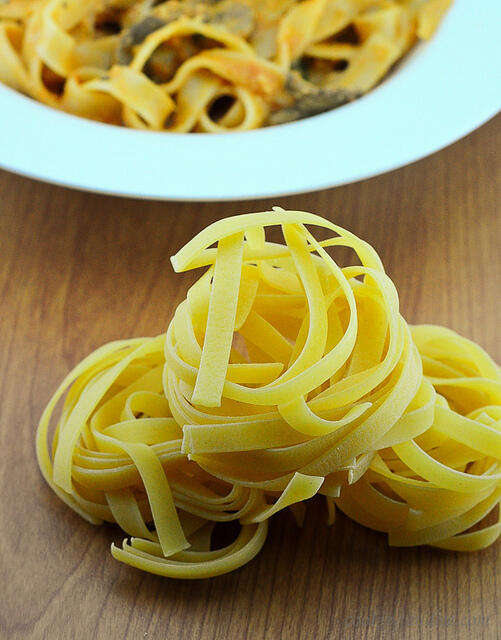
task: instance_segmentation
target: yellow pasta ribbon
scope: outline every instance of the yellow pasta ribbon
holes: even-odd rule
[[[489,545],[501,534],[501,520],[491,521],[501,499],[501,369],[479,346],[445,328],[428,325],[409,327],[400,313],[397,292],[374,249],[348,231],[310,212],[276,210],[221,219],[198,234],[171,259],[175,271],[206,268],[176,310],[164,335],[113,342],[90,355],[67,376],[45,409],[37,431],[37,455],[42,474],[56,494],[90,523],[116,522],[129,537],[120,547],[112,546],[113,557],[134,567],[168,577],[197,578],[219,575],[242,566],[257,554],[265,541],[268,519],[289,506],[299,524],[308,516],[303,504],[318,493],[326,496],[329,523],[334,523],[336,506],[360,524],[388,533],[390,544],[408,546],[426,544],[452,550],[475,550]],[[219,549],[214,524],[239,521],[242,530],[231,544]],[[339,246],[352,250],[359,264],[340,266],[329,254]],[[47,439],[56,404],[65,396],[49,447]],[[283,244],[266,240],[266,229],[275,226],[282,232]],[[321,227],[333,235],[319,243],[312,230]]]

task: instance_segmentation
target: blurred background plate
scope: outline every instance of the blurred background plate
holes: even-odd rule
[[[178,134],[143,132],[89,121],[51,109],[0,85],[0,167],[31,177],[76,188],[118,195],[171,200],[219,200],[248,199],[306,192],[361,180],[408,164],[434,152],[464,136],[492,117],[501,107],[501,3],[497,0],[456,0],[437,32],[429,42],[418,45],[382,84],[359,100],[335,110],[297,122],[248,132],[229,134]]]

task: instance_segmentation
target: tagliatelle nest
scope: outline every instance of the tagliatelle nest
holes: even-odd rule
[[[177,272],[205,266],[206,270],[177,309],[165,335],[119,341],[101,347],[77,366],[62,383],[42,416],[37,435],[38,458],[44,477],[60,498],[90,522],[115,521],[131,538],[112,550],[113,557],[138,568],[169,577],[198,578],[220,575],[244,564],[256,555],[266,539],[268,518],[290,506],[299,522],[304,516],[303,502],[318,493],[326,496],[331,523],[336,505],[352,519],[372,528],[388,532],[390,544],[406,546],[424,544],[457,550],[476,550],[491,544],[501,533],[501,522],[471,529],[498,506],[501,496],[501,370],[481,348],[444,327],[428,326],[409,327],[400,314],[397,293],[374,249],[351,233],[311,213],[278,210],[238,216],[216,222],[195,237],[171,259]],[[213,524],[235,520],[242,525],[237,539],[224,549],[210,549]],[[340,268],[326,250],[340,246],[351,248],[361,264]],[[68,389],[54,436],[51,456],[47,447],[47,430],[57,402]],[[285,244],[266,241],[265,228],[280,224]],[[334,236],[319,243],[304,225],[328,229]]]

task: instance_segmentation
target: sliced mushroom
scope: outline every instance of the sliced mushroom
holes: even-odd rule
[[[116,59],[116,63],[123,65],[129,64],[133,57],[132,50],[133,47],[143,42],[147,36],[165,25],[166,22],[154,16],[150,15],[127,30],[121,39],[115,54]]]
[[[273,125],[282,124],[319,114],[338,107],[357,98],[358,94],[337,89],[320,88],[302,79],[297,72],[293,72],[288,75],[285,85],[285,90],[292,100],[291,103],[271,113],[266,124]]]

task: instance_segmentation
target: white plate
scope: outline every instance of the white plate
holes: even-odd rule
[[[432,40],[418,46],[380,86],[357,101],[332,111],[297,122],[249,132],[226,134],[175,134],[143,132],[92,122],[53,110],[0,85],[0,167],[35,178],[77,188],[119,195],[174,200],[215,200],[248,199],[298,193],[349,183],[388,171],[422,158],[461,138],[493,116],[501,107],[501,2],[497,0],[457,0]]]

